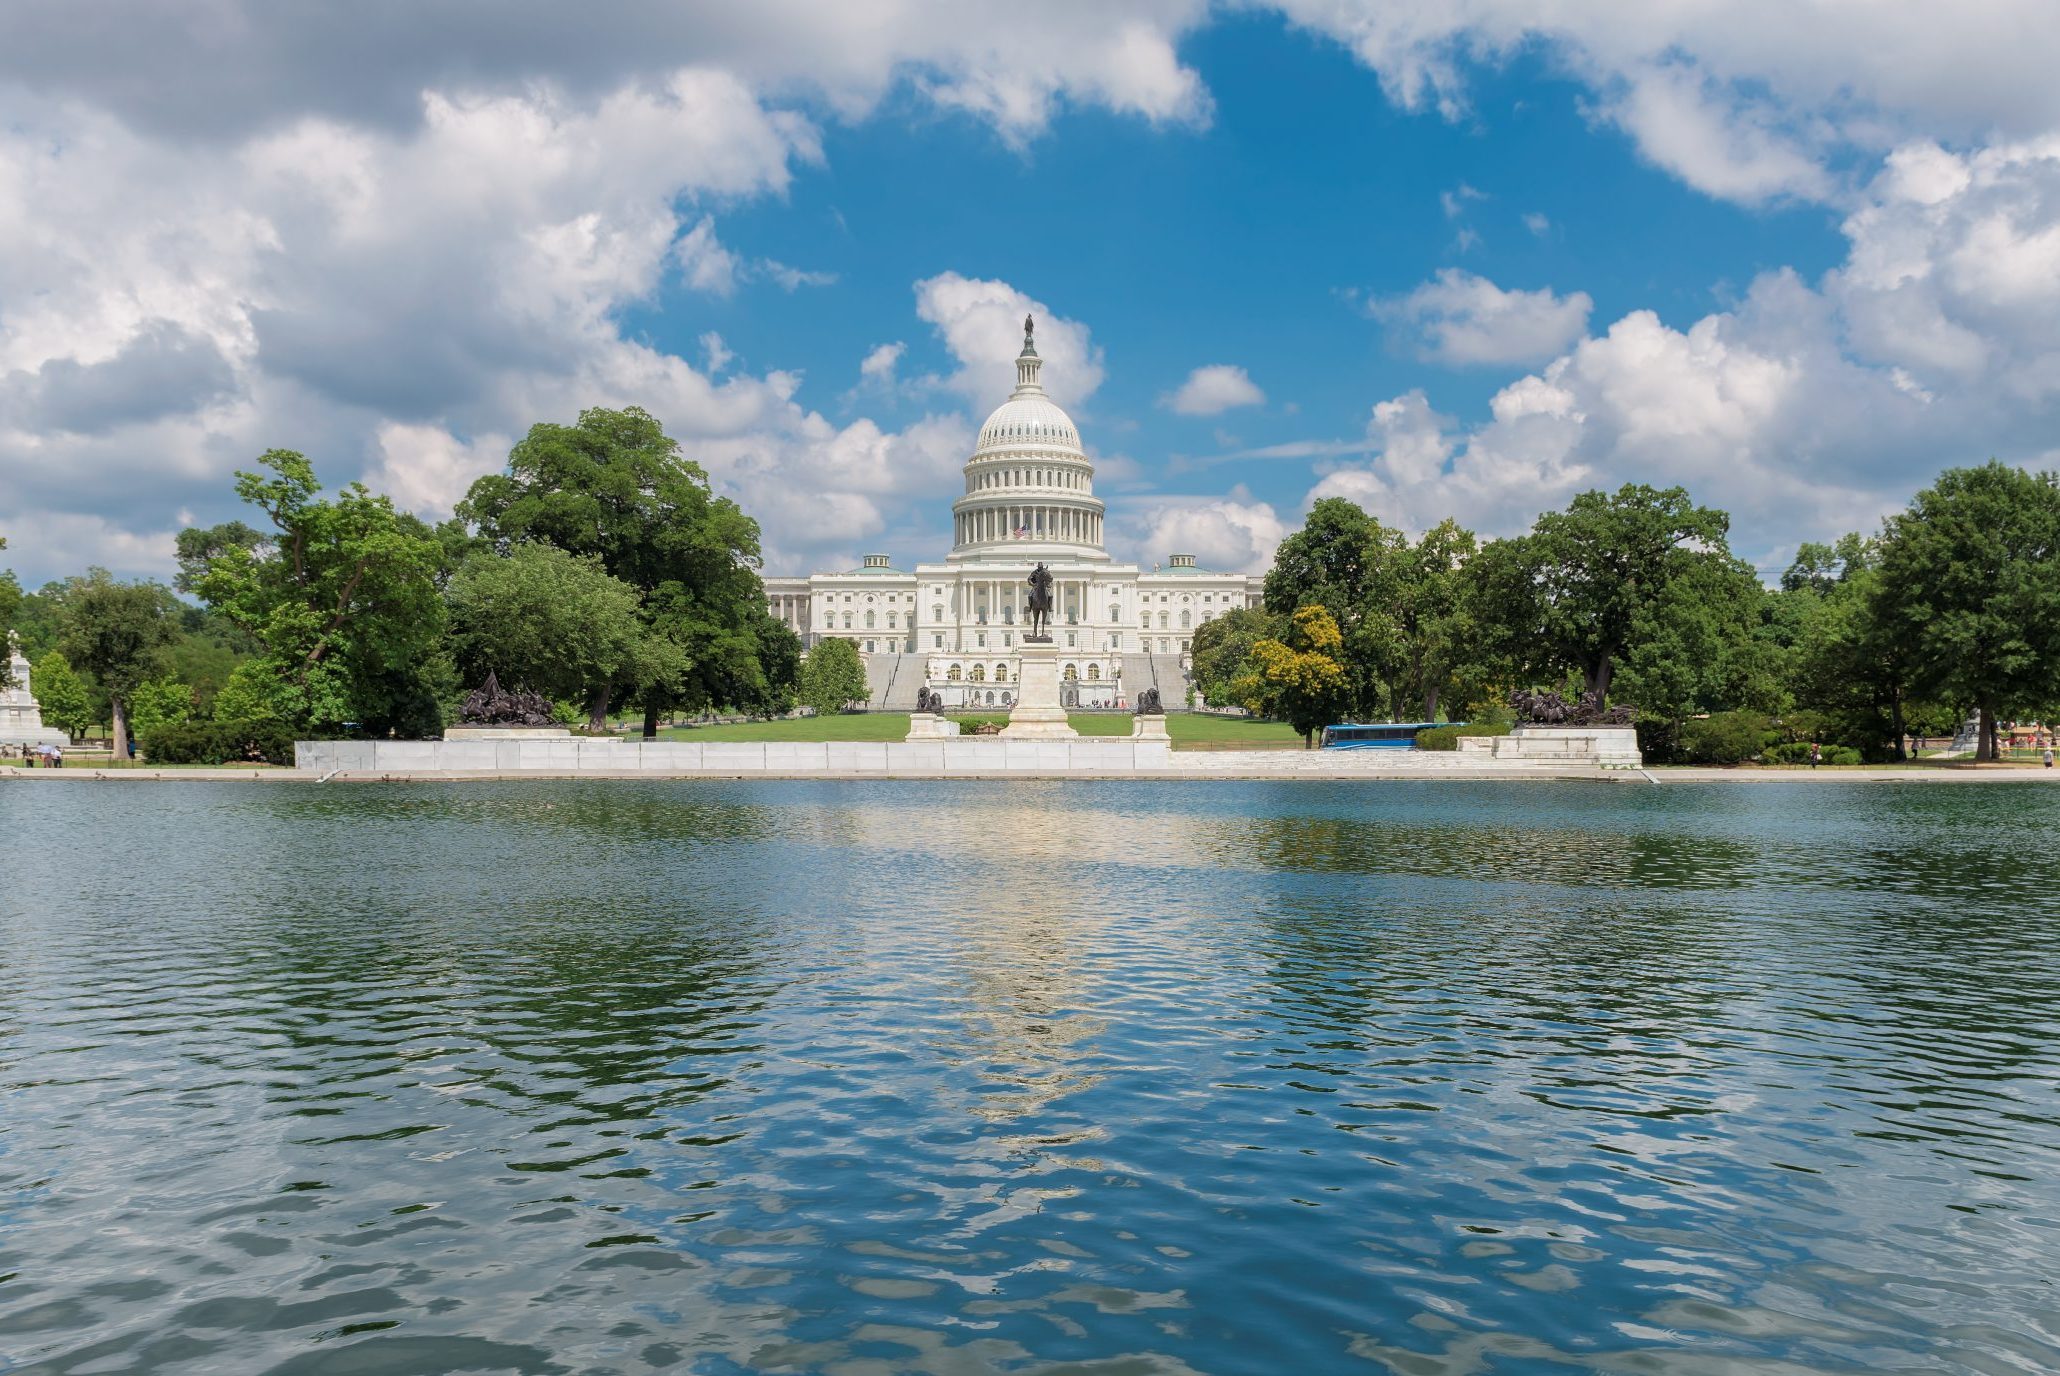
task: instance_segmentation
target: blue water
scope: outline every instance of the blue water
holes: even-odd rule
[[[2060,1350],[2060,791],[2035,785],[521,783],[401,786],[63,783],[0,785],[0,1365],[7,1372],[564,1373],[1536,1373],[2053,1372]]]

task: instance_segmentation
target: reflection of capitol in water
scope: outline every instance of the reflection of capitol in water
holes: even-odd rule
[[[851,896],[860,909],[890,911],[906,906],[913,873],[925,889],[943,884],[959,896],[951,909],[926,922],[922,938],[937,997],[924,1034],[933,1054],[962,1072],[972,1086],[950,1092],[957,1108],[996,1127],[1021,1126],[1023,1148],[1033,1150],[1101,1137],[1098,1123],[1068,1124],[1065,1100],[1098,1084],[1096,1041],[1108,1027],[1099,1010],[1119,995],[1105,986],[1108,958],[1132,912],[1134,863],[1166,863],[1151,817],[1082,807],[1078,790],[1026,781],[1004,793],[959,794],[940,813],[886,804],[839,809],[830,844],[884,863],[861,870]],[[957,884],[940,866],[978,873],[978,883]]]
[[[1094,471],[1071,418],[1046,395],[1038,377],[1042,365],[1027,323],[1016,389],[983,423],[975,449],[964,466],[964,493],[953,503],[954,545],[944,561],[896,571],[885,555],[867,555],[855,571],[763,579],[770,611],[811,645],[824,638],[846,638],[865,655],[874,708],[911,711],[921,686],[939,691],[948,705],[1005,705],[1013,700],[1029,572],[1042,561],[1054,576],[1054,641],[1061,654],[1062,695],[1071,706],[1124,706],[1146,687],[1157,687],[1169,703],[1181,701],[1186,685],[1184,661],[1196,627],[1235,608],[1258,605],[1261,578],[1201,569],[1192,554],[1172,553],[1164,569],[1115,563],[1104,547],[1104,503],[1093,491]]]

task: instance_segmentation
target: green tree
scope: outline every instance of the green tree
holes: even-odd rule
[[[479,478],[458,508],[458,516],[503,552],[528,539],[598,559],[606,572],[640,592],[646,626],[663,650],[637,660],[648,676],[618,678],[596,688],[589,699],[589,721],[602,722],[614,697],[631,694],[644,705],[646,734],[654,734],[660,712],[670,707],[706,707],[775,692],[761,659],[766,628],[757,525],[730,500],[712,495],[703,469],[685,458],[655,419],[640,409],[583,411],[575,425],[538,423],[511,450],[507,472]]]
[[[1890,634],[1908,648],[1910,676],[1917,691],[1973,705],[1980,716],[1979,760],[1996,758],[1996,724],[2001,714],[2049,709],[2060,677],[2060,475],[2031,473],[1993,461],[1979,467],[1948,470],[1888,523],[1880,558],[1880,598]]]
[[[1237,702],[1237,684],[1249,674],[1251,651],[1260,639],[1279,639],[1286,633],[1288,621],[1261,608],[1238,608],[1203,623],[1195,632],[1191,644],[1191,655],[1193,682],[1209,704],[1221,706]]]
[[[1285,639],[1262,639],[1255,644],[1250,657],[1251,673],[1239,684],[1238,697],[1255,711],[1287,721],[1303,738],[1307,749],[1318,729],[1338,721],[1351,700],[1348,676],[1341,659],[1343,639],[1336,622],[1327,609],[1311,602],[1296,609]]]
[[[1529,535],[1489,543],[1469,563],[1471,591],[1489,645],[1524,679],[1554,682],[1569,671],[1579,675],[1583,690],[1607,696],[1621,657],[1655,624],[1655,614],[1678,590],[1675,584],[1713,563],[1731,563],[1725,541],[1729,518],[1721,511],[1692,505],[1684,489],[1628,484],[1612,495],[1593,490],[1575,497],[1566,511],[1541,514]]]
[[[442,571],[442,545],[427,525],[356,483],[325,501],[309,461],[295,451],[271,450],[259,459],[266,472],[238,472],[236,492],[269,517],[276,533],[255,545],[228,544],[212,557],[195,584],[201,596],[256,643],[262,664],[277,681],[279,716],[293,726],[333,730],[353,722],[374,733],[422,734],[441,725],[440,699],[454,688],[441,644],[445,613],[436,582]]]
[[[1788,723],[1791,735],[1855,745],[1871,758],[1904,758],[1904,734],[1929,710],[1912,700],[1909,647],[1902,637],[1881,590],[1879,541],[1850,533],[1832,545],[1805,542],[1783,576],[1780,591],[1769,596],[1778,638],[1787,649],[1786,673],[1788,692],[1796,709]]]
[[[52,650],[35,663],[30,675],[31,690],[46,724],[63,730],[76,740],[93,724],[91,697],[85,684],[73,671],[69,662],[61,652]]]
[[[1404,717],[1403,698],[1422,703],[1422,720],[1437,721],[1440,705],[1469,709],[1485,693],[1490,673],[1482,655],[1472,599],[1465,594],[1464,569],[1478,549],[1475,535],[1448,518],[1422,535],[1414,545],[1396,553],[1402,568],[1393,614],[1400,665],[1391,682],[1391,716]]]
[[[843,711],[850,703],[866,701],[868,694],[862,661],[854,645],[848,640],[828,638],[817,642],[802,661],[799,669],[798,698],[800,703],[826,715]]]
[[[451,644],[464,680],[478,683],[491,671],[509,685],[533,689],[552,698],[588,702],[596,689],[619,680],[652,676],[649,669],[639,672],[638,656],[648,650],[637,590],[605,573],[598,559],[574,555],[549,545],[526,541],[504,555],[477,553],[460,567],[447,586]]]
[[[130,706],[131,727],[139,737],[161,726],[184,723],[194,718],[196,708],[194,691],[190,686],[169,676],[140,683],[131,694]]]
[[[193,687],[197,714],[203,720],[212,714],[212,701],[234,670],[258,650],[251,638],[218,612],[210,608],[187,605],[180,609],[180,636],[167,653],[172,677]]]
[[[1340,659],[1347,672],[1348,698],[1356,715],[1376,716],[1399,699],[1398,685],[1406,671],[1406,650],[1398,613],[1411,561],[1407,539],[1346,499],[1326,498],[1315,503],[1303,528],[1282,542],[1264,582],[1264,607],[1277,616],[1288,617],[1304,605],[1320,605],[1331,614],[1343,638]]]
[[[271,544],[269,536],[239,520],[232,520],[210,527],[187,527],[178,532],[175,542],[175,558],[178,568],[173,582],[177,590],[190,595],[198,593],[200,582],[212,561],[230,549],[261,551]]]
[[[60,645],[70,663],[91,674],[108,697],[112,739],[118,755],[127,747],[129,701],[138,688],[163,670],[164,650],[177,638],[177,604],[168,588],[153,582],[118,582],[105,570],[95,568],[81,578],[70,580],[63,597]]]
[[[290,709],[283,684],[270,666],[257,660],[247,660],[232,671],[212,702],[212,717],[216,722],[245,724],[286,720]]]
[[[1619,698],[1637,704],[1642,745],[1657,759],[1675,754],[1687,721],[1706,713],[1754,712],[1761,720],[1785,707],[1781,646],[1760,634],[1769,595],[1750,566],[1716,549],[1694,552],[1673,569],[1658,595],[1642,603],[1633,616],[1612,684]]]

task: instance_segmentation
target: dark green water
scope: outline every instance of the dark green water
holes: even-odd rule
[[[2028,786],[605,783],[437,786],[0,785],[0,1368],[12,1372],[437,1372],[1212,1373],[1554,1373],[2055,1372],[2060,1349],[2060,790]]]

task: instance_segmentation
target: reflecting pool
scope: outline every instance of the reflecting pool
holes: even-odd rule
[[[1445,1373],[2055,1372],[2060,1351],[2060,790],[2029,786],[608,782],[438,785],[21,784],[0,791],[0,1369],[12,1372],[565,1373]]]

